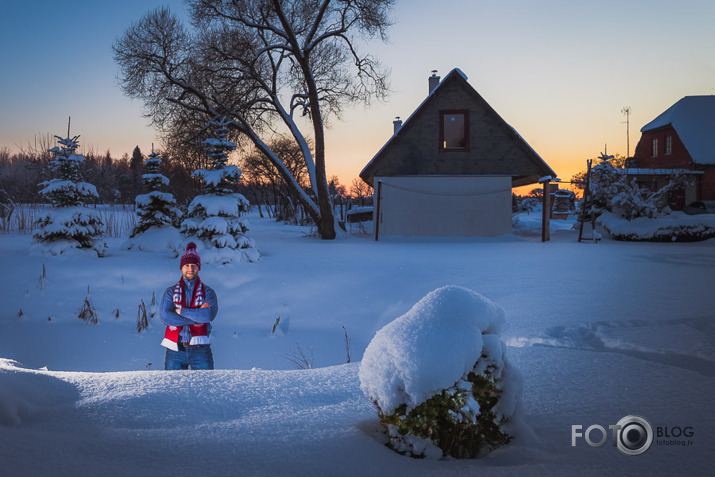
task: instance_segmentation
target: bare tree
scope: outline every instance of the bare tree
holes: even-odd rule
[[[338,198],[342,199],[346,197],[346,192],[345,187],[341,184],[337,175],[332,175],[328,183],[329,192],[334,199]]]
[[[367,183],[361,180],[362,179],[355,178],[352,182],[350,189],[350,193],[354,199],[363,200],[372,194],[372,187]]]
[[[126,95],[144,100],[148,115],[165,134],[192,130],[191,126],[220,115],[231,119],[231,128],[267,156],[283,179],[293,190],[315,223],[322,239],[335,238],[335,222],[329,198],[325,169],[325,122],[332,115],[338,116],[344,106],[350,103],[384,97],[387,91],[387,74],[373,58],[358,51],[359,42],[377,37],[385,40],[389,23],[388,12],[396,0],[189,0],[194,33],[186,30],[176,17],[164,8],[149,12],[114,44],[115,59],[121,68],[121,84]],[[267,145],[271,138],[282,133],[290,137],[301,149],[309,177],[312,194],[306,193],[278,155]],[[302,117],[310,134],[304,133],[299,126]],[[307,137],[313,137],[314,151],[309,145]]]
[[[288,220],[294,223],[300,223],[298,211],[295,202],[299,200],[294,191],[283,179],[278,173],[268,157],[260,151],[255,150],[240,159],[239,163],[247,183],[256,188],[260,189],[263,194],[263,201],[267,203],[269,189],[274,202],[274,216],[280,220]],[[268,145],[281,160],[299,185],[304,189],[308,187],[308,173],[302,151],[290,138],[275,138]]]

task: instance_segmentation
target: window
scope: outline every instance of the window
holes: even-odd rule
[[[468,133],[469,129],[468,111],[442,111],[440,115],[440,150],[447,151],[465,151],[469,149],[469,137]]]
[[[665,154],[668,155],[672,153],[672,135],[666,135],[665,140]]]
[[[657,157],[658,155],[658,138],[653,138],[651,141],[651,156],[653,157]]]

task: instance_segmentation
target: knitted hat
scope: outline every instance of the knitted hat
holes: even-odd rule
[[[187,243],[186,250],[180,260],[180,268],[187,264],[193,264],[197,265],[200,271],[201,266],[201,262],[200,257],[196,250],[197,245],[193,242]]]

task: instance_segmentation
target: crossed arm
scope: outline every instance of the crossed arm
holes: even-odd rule
[[[217,297],[214,291],[208,287],[205,287],[205,304],[200,308],[193,309],[184,307],[177,307],[173,302],[173,287],[169,287],[165,292],[160,303],[160,318],[163,323],[168,326],[178,326],[193,325],[199,323],[209,323],[214,320],[218,312],[218,304]]]

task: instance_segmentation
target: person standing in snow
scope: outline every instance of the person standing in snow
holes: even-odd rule
[[[167,348],[165,362],[165,370],[194,369],[215,369],[209,339],[211,324],[218,312],[217,296],[213,289],[204,284],[198,276],[201,265],[200,257],[196,250],[196,243],[190,242],[180,260],[182,276],[176,284],[167,288],[161,300],[160,317],[166,328],[164,338],[161,345]]]

